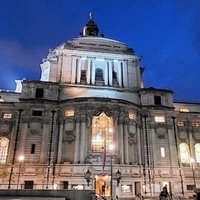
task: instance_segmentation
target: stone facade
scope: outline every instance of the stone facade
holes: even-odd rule
[[[83,35],[65,43],[50,51],[41,65],[41,76],[40,81],[32,81],[28,80],[16,81],[18,90],[14,93],[4,91],[0,91],[0,125],[0,177],[1,189],[31,188],[36,189],[93,189],[100,195],[124,198],[134,198],[139,192],[144,196],[158,196],[163,186],[167,185],[169,191],[175,195],[188,197],[193,195],[193,188],[200,186],[200,159],[198,143],[200,145],[200,104],[178,103],[173,102],[173,92],[169,90],[150,88],[144,88],[142,74],[144,70],[140,64],[140,58],[124,43],[99,36],[97,27],[91,15],[89,21],[83,30]],[[109,144],[114,144],[114,150],[108,150]],[[102,186],[105,182],[106,186],[105,194],[103,194]],[[25,156],[23,162],[18,159],[19,155]],[[88,182],[86,172],[90,172]],[[116,174],[119,170],[121,177]]]

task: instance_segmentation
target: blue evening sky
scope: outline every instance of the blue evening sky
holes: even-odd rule
[[[14,80],[23,78],[39,80],[40,76],[40,64],[43,58],[47,56],[48,50],[54,48],[63,42],[71,39],[79,35],[79,33],[88,20],[88,13],[93,11],[95,20],[105,37],[115,39],[126,43],[135,50],[136,54],[142,57],[142,64],[145,68],[144,78],[145,82],[145,87],[151,87],[169,89],[174,90],[174,97],[176,101],[200,102],[200,86],[199,82],[200,76],[200,0],[53,0],[0,0],[0,89],[15,89],[15,84]]]

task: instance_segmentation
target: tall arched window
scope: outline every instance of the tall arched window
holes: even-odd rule
[[[0,164],[2,164],[6,163],[8,151],[9,141],[6,137],[0,137]]]
[[[92,122],[92,143],[91,141],[92,152],[103,152],[104,150],[109,151],[109,145],[113,143],[113,122],[112,117],[108,117],[105,113],[102,113],[98,116],[94,116]]]
[[[200,143],[196,143],[198,144],[195,144],[195,152],[196,162],[199,163],[200,163]]]
[[[186,143],[182,143],[179,145],[180,155],[180,160],[182,164],[184,164],[189,165],[190,163],[190,156],[189,147]]]

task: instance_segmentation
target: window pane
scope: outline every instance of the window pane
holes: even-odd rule
[[[180,155],[181,163],[184,163],[189,164],[190,163],[189,148],[187,144],[185,143],[181,143],[179,147],[180,151]]]
[[[7,155],[8,151],[9,141],[7,138],[3,137],[1,138],[0,139],[0,164],[2,164],[6,163]]]
[[[112,144],[113,140],[113,122],[112,118],[105,115],[105,113],[102,113],[98,116],[93,117],[92,124],[92,151],[95,152],[103,152],[104,150],[109,151],[109,145]],[[105,150],[104,148],[105,146]]]
[[[195,150],[196,162],[199,163],[200,163],[200,143],[196,143],[198,144],[195,144]]]
[[[155,122],[161,123],[165,122],[165,120],[164,116],[155,116]]]

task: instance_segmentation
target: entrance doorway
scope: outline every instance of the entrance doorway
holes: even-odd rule
[[[96,176],[96,193],[101,196],[105,196],[106,197],[111,196],[110,181],[110,176]]]

